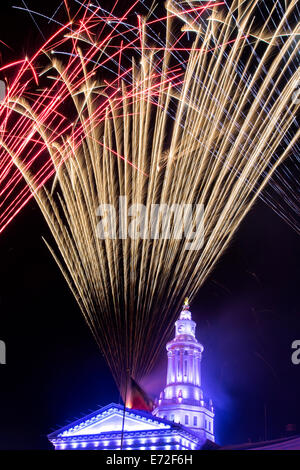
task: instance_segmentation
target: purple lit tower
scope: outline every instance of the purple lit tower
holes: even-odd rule
[[[178,320],[175,323],[176,330],[174,339],[167,344],[168,358],[167,381],[165,389],[161,394],[153,414],[161,418],[181,424],[191,429],[199,434],[201,438],[214,441],[214,412],[211,399],[206,406],[203,397],[203,391],[201,387],[201,359],[204,348],[198,341],[195,336],[196,323],[192,319],[187,297]]]

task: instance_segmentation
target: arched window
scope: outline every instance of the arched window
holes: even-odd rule
[[[186,425],[189,424],[189,416],[187,415],[185,415],[185,423]]]

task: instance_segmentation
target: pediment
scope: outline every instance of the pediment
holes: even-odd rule
[[[119,405],[112,405],[102,409],[95,413],[86,417],[76,421],[52,434],[51,437],[57,436],[66,437],[86,435],[98,435],[102,433],[121,432],[123,425],[123,407]],[[128,432],[139,431],[147,431],[170,428],[170,424],[159,418],[157,418],[149,413],[141,412],[134,410],[126,409],[124,424],[124,431]]]

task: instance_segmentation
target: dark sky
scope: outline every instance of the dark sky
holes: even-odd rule
[[[299,277],[299,236],[260,200],[244,221],[229,248],[191,306],[193,317],[197,322],[197,337],[205,347],[202,371],[204,392],[213,398],[216,409],[216,434],[218,443],[225,444],[262,439],[264,435],[264,410],[266,406],[268,438],[282,436],[286,423],[296,423],[300,434],[300,412],[298,402],[300,394],[300,367],[291,363],[291,343],[300,337]],[[36,205],[32,201],[0,237],[0,338],[7,344],[7,366],[0,365],[0,449],[50,449],[46,436],[54,428],[111,401],[119,401],[118,391],[74,300],[41,238],[45,235],[50,241],[50,235]],[[11,5],[20,4],[16,1],[1,2],[0,39],[8,43],[15,49],[12,53],[0,45],[5,61],[21,56],[40,40],[37,30],[25,13],[12,10]],[[156,371],[144,382],[151,393],[158,393],[164,385],[166,363],[164,351]],[[47,2],[48,10],[53,12],[59,1]],[[41,11],[41,3],[27,0],[28,5],[35,5]]]

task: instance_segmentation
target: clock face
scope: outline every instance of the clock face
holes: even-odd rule
[[[181,333],[183,333],[185,331],[185,327],[182,325],[181,324],[178,328],[178,332]]]

